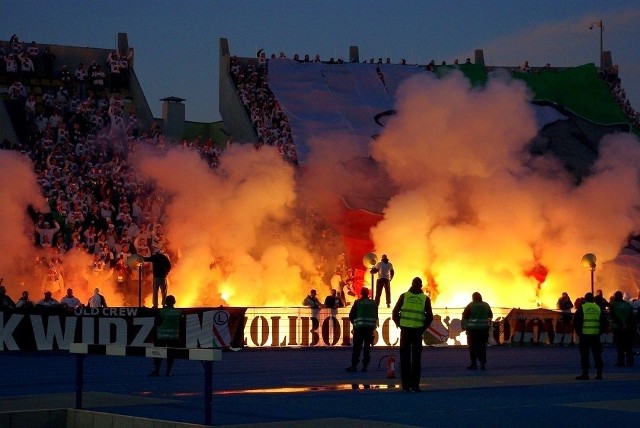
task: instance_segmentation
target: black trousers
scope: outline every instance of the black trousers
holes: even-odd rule
[[[385,291],[386,304],[389,306],[391,302],[390,295],[390,280],[385,278],[378,278],[376,282],[376,286],[375,299],[377,305],[379,306],[381,293],[384,288]]]
[[[419,387],[421,375],[421,359],[423,343],[423,334],[424,330],[421,328],[413,328],[401,327],[400,342],[400,355],[401,377],[401,383],[403,389],[415,388]]]
[[[467,334],[471,363],[472,365],[476,365],[478,360],[482,364],[486,364],[486,348],[489,336],[489,329],[473,330],[469,329],[471,330],[467,330]]]
[[[157,347],[179,347],[179,341],[175,340],[156,340],[155,345]],[[172,367],[174,363],[174,357],[167,357],[165,373],[170,374],[172,370]],[[155,372],[159,373],[162,363],[163,358],[153,358],[154,370]]]
[[[626,365],[633,365],[634,361],[633,352],[633,343],[635,336],[635,331],[630,328],[625,329],[613,329],[614,341],[616,346],[617,356],[617,364],[623,365],[626,361]]]
[[[363,354],[362,363],[363,361],[363,368],[367,367],[370,361],[370,351],[374,335],[374,327],[360,327],[354,329],[353,340],[353,348],[351,362],[352,367],[356,367],[359,361],[361,350]]]
[[[590,354],[593,356],[595,367],[598,371],[601,371],[603,367],[602,352],[602,345],[600,341],[600,335],[588,335],[582,334],[579,338],[579,346],[581,358],[581,367],[584,373],[590,369]]]

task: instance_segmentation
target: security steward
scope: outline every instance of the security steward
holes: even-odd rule
[[[470,355],[471,365],[466,368],[474,371],[478,368],[477,363],[479,361],[481,370],[486,370],[486,350],[493,313],[488,303],[484,302],[479,292],[472,293],[472,301],[464,308],[462,316],[462,327],[466,330]]]
[[[423,341],[423,333],[430,325],[433,320],[433,316],[430,299],[422,290],[422,280],[417,277],[412,280],[411,288],[400,296],[392,312],[392,318],[396,326],[401,329],[400,340],[400,352],[401,382],[403,391],[420,392],[421,360]]]
[[[180,323],[182,314],[181,311],[175,308],[176,298],[172,295],[168,295],[165,300],[165,307],[160,309],[155,321],[156,327],[156,337],[155,346],[166,347],[179,347],[179,337]],[[161,366],[162,362],[162,358],[154,358],[154,369],[149,375],[155,377],[159,376]],[[167,377],[171,376],[172,368],[175,359],[167,355],[167,360],[165,374]]]
[[[361,372],[367,372],[368,365],[370,361],[370,353],[378,318],[378,307],[375,301],[369,298],[369,291],[365,286],[361,290],[361,298],[356,300],[351,308],[349,318],[354,327],[353,340],[353,348],[350,367],[345,368],[347,372],[356,372],[361,350],[363,351],[362,368]]]
[[[634,366],[634,360],[633,345],[636,329],[635,318],[633,312],[633,308],[631,304],[623,299],[623,293],[617,290],[614,295],[614,299],[610,306],[610,312],[611,326],[613,331],[613,335],[617,353],[617,360],[615,366],[620,367],[629,366]]]
[[[573,319],[574,326],[579,338],[579,346],[581,358],[581,367],[582,371],[581,375],[577,376],[575,380],[589,380],[590,358],[590,352],[593,356],[596,370],[597,371],[595,379],[602,380],[603,361],[602,356],[602,345],[600,341],[600,336],[605,320],[604,314],[601,309],[595,302],[593,293],[589,292],[585,294],[584,301],[580,306],[576,312]]]

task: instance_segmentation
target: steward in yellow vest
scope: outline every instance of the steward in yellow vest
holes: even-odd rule
[[[422,292],[422,280],[417,276],[412,282],[410,289],[400,296],[392,312],[392,318],[397,327],[401,328],[400,341],[400,359],[402,387],[404,391],[420,392],[421,360],[424,330],[428,328],[433,320],[433,316],[430,298]]]
[[[575,314],[573,320],[574,326],[579,338],[579,344],[580,350],[582,374],[576,377],[576,380],[589,380],[590,354],[592,354],[597,372],[595,379],[602,380],[602,370],[603,366],[602,353],[602,346],[600,339],[601,327],[605,321],[604,314],[601,309],[595,302],[593,293],[589,292],[585,294],[584,301]]]
[[[361,298],[355,301],[350,311],[349,318],[354,327],[353,336],[353,348],[351,361],[351,365],[345,369],[349,372],[356,372],[361,350],[363,351],[362,372],[366,372],[370,361],[370,350],[373,340],[378,318],[378,307],[375,301],[369,298],[369,290],[364,287],[361,290]]]
[[[482,295],[478,292],[472,293],[472,302],[467,305],[462,314],[462,327],[466,330],[470,355],[471,365],[466,368],[474,371],[478,368],[477,361],[479,361],[481,370],[486,370],[486,350],[493,314],[489,305],[482,300]]]

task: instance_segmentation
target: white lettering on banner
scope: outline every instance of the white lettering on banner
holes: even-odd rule
[[[24,317],[24,315],[16,314],[9,317],[5,325],[4,318],[4,312],[0,312],[0,350],[7,350],[14,351],[20,349],[16,342],[13,336],[14,331]]]
[[[209,348],[213,346],[213,334],[212,334],[214,319],[214,315],[215,311],[207,311],[201,313],[202,317],[202,323],[200,323],[200,318],[198,314],[190,314],[186,315],[186,333],[185,346],[188,348],[195,348],[200,347],[205,348]]]
[[[65,328],[63,332],[60,321],[60,317],[56,316],[47,316],[47,326],[46,333],[43,323],[43,316],[39,315],[30,315],[31,322],[36,345],[38,350],[54,350],[54,340],[56,340],[59,349],[67,349],[73,341],[76,328],[77,317],[65,317]]]
[[[94,329],[95,327],[95,318],[87,316],[84,316],[80,318],[82,321],[82,343],[95,343]]]
[[[99,318],[99,337],[98,344],[104,344],[127,345],[127,324],[125,319],[119,318]],[[112,337],[111,332],[112,326],[115,327],[115,340],[112,341]]]
[[[141,327],[138,333],[132,341],[131,346],[146,346],[149,344],[145,341],[149,336],[154,326],[155,319],[151,317],[147,317],[143,318],[133,318],[133,325],[135,326],[139,325]]]
[[[77,316],[93,316],[100,315],[110,317],[136,317],[139,308],[133,307],[95,308],[84,307],[82,308],[76,308],[73,313]]]

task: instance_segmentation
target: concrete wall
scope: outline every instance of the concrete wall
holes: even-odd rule
[[[102,66],[103,70],[108,74],[107,59],[109,53],[115,50],[116,41],[114,38],[114,47],[109,49],[101,48],[84,47],[37,43],[41,56],[46,47],[50,47],[51,52],[56,55],[56,60],[54,64],[54,75],[60,71],[63,65],[67,65],[69,70],[74,73],[78,63],[82,62],[87,67],[94,61]],[[153,115],[139,82],[134,67],[130,71],[130,86],[129,91],[138,114],[139,122],[141,128],[149,128],[154,120]],[[129,48],[127,33],[119,33],[117,37],[118,49],[121,52],[128,52]],[[7,132],[3,130],[4,122],[1,111],[0,114],[0,119],[3,123],[0,127],[0,139]],[[3,46],[8,46],[8,41],[2,41]],[[23,42],[27,46],[32,42]]]
[[[46,410],[6,412],[0,413],[0,428],[23,428],[27,427],[50,428],[84,428],[88,427],[147,428],[193,428],[204,427],[204,425],[192,424],[144,418],[74,409],[54,409]]]
[[[219,68],[219,111],[225,123],[225,128],[232,138],[234,142],[249,143],[257,143],[257,138],[250,119],[235,89],[230,73],[230,55],[228,42],[226,38],[220,38]]]
[[[11,122],[11,120],[7,110],[4,102],[0,100],[0,143],[6,139],[14,143],[18,143],[18,137]]]

